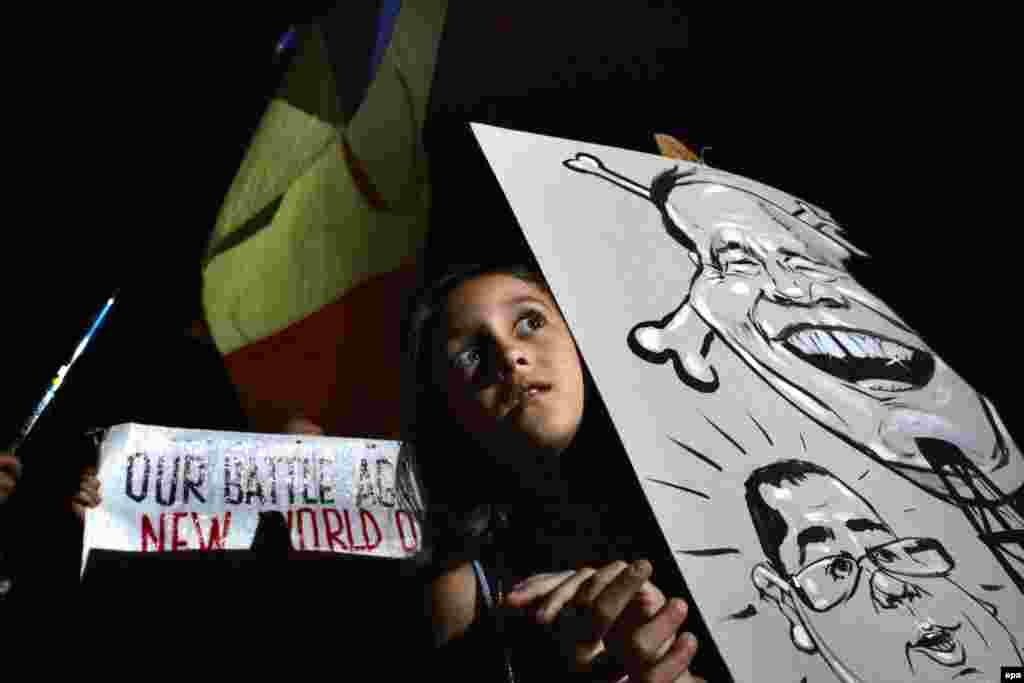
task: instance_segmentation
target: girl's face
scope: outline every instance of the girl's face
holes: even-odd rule
[[[584,402],[584,381],[580,359],[568,328],[551,296],[541,287],[511,275],[492,273],[464,282],[447,296],[447,315],[441,320],[438,360],[435,371],[452,412],[462,427],[479,443],[496,454],[521,455],[523,450],[561,454],[574,438],[582,418]]]

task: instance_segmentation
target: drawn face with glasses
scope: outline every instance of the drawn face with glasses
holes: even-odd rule
[[[857,559],[845,550],[839,554],[822,558],[807,565],[790,579],[793,588],[807,607],[815,612],[826,612],[848,601],[856,592],[866,563],[869,567],[871,599],[879,608],[888,608],[905,597],[901,592],[889,593],[895,586],[906,585],[906,579],[947,577],[955,565],[949,554],[938,540],[929,538],[903,538],[869,549]]]
[[[747,503],[768,561],[754,567],[752,579],[761,597],[775,604],[789,621],[791,641],[799,651],[819,655],[840,681],[941,679],[988,680],[1002,666],[1022,662],[1014,637],[998,619],[993,606],[966,592],[952,577],[956,562],[940,541],[933,538],[898,538],[869,503],[824,469],[805,461],[787,460],[757,469],[747,481]]]

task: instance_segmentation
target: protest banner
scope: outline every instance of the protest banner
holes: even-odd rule
[[[409,496],[399,496],[400,441],[295,435],[280,435],[171,428],[130,423],[114,426],[106,432],[100,446],[99,474],[103,503],[86,514],[82,566],[83,574],[90,549],[151,553],[193,551],[245,550],[254,546],[261,513],[278,512],[285,517],[293,550],[403,559],[417,553],[422,535],[413,508],[419,496],[413,483]]]

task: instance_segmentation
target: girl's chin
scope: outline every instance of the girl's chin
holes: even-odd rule
[[[548,424],[531,424],[523,426],[517,430],[516,440],[524,447],[535,450],[543,457],[560,456],[568,447],[575,435],[575,430],[554,428]]]

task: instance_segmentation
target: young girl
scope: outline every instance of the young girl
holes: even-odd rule
[[[441,667],[468,680],[563,680],[570,670],[582,680],[693,681],[687,668],[697,649],[696,638],[681,629],[689,608],[683,599],[666,597],[651,581],[651,562],[623,562],[640,548],[652,554],[660,541],[649,508],[633,510],[606,504],[625,487],[635,486],[631,469],[617,464],[616,439],[606,415],[602,414],[569,330],[541,276],[533,267],[471,267],[456,269],[418,296],[408,322],[407,352],[411,367],[413,409],[408,426],[429,504],[430,549],[437,572],[428,589],[434,638]]]

